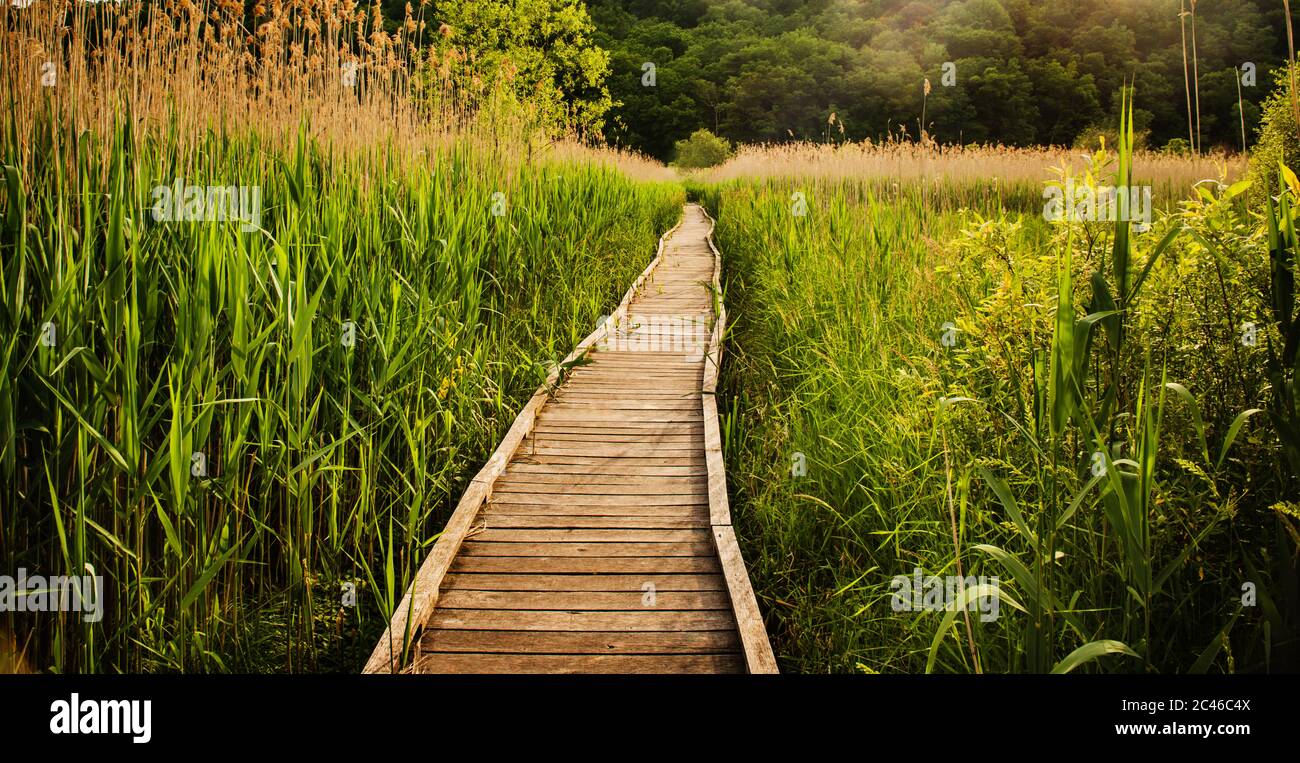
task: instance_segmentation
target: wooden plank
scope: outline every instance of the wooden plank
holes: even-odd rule
[[[743,643],[747,669],[752,674],[778,673],[777,665],[751,585],[732,526],[714,527],[714,534],[719,558],[728,587],[735,619]]]
[[[461,555],[468,557],[519,557],[538,556],[550,558],[569,557],[636,557],[641,558],[664,557],[711,557],[713,552],[712,544],[695,542],[637,542],[633,543],[605,542],[568,543],[564,542],[536,543],[510,542],[480,542],[471,538],[461,543]]]
[[[513,528],[635,528],[685,529],[710,527],[706,513],[696,512],[691,516],[683,517],[629,515],[612,516],[555,514],[510,514],[502,512],[493,512],[489,514],[480,514],[475,527],[508,529]]]
[[[629,488],[647,492],[686,492],[698,490],[699,486],[706,485],[706,478],[699,475],[665,476],[594,474],[589,475],[551,474],[532,472],[516,472],[512,470],[494,484],[494,492],[502,492],[509,488],[527,488],[529,492],[561,492],[573,489],[589,488],[596,492],[608,488],[618,489]]]
[[[693,344],[694,338],[686,340],[687,344],[671,355],[657,358],[648,357],[651,353],[640,347],[630,347],[623,357],[602,351],[597,351],[589,356],[590,363],[580,366],[581,369],[603,369],[634,372],[644,369],[659,371],[700,373],[701,358],[693,357],[697,349]],[[629,337],[629,341],[641,342],[640,340]]]
[[[687,655],[653,655],[633,654],[621,655],[479,654],[434,653],[422,656],[417,667],[418,672],[479,674],[488,673],[528,674],[533,673],[560,674],[676,674],[743,672],[743,662],[739,656],[723,654]]]
[[[705,420],[705,441],[704,448],[707,471],[707,490],[711,521],[715,525],[731,525],[725,474],[725,466],[723,457],[715,398],[710,394],[703,399],[702,408]]]
[[[526,447],[525,454],[532,455],[582,456],[606,458],[650,458],[655,457],[675,460],[684,463],[705,461],[705,456],[699,448],[692,447],[688,444],[658,443],[589,443],[578,441],[549,441],[535,442]]]
[[[605,411],[695,411],[699,403],[698,399],[648,400],[625,397],[596,400],[586,400],[567,396],[556,399],[547,410],[553,413],[572,411],[600,410]]]
[[[596,443],[621,443],[682,446],[700,448],[704,448],[703,434],[618,434],[596,433],[556,432],[535,433],[535,439],[524,445],[525,449],[533,442],[547,442],[554,443],[569,442],[589,444]]]
[[[635,441],[613,442],[596,438],[562,439],[549,438],[528,443],[520,453],[520,457],[539,456],[555,456],[564,457],[575,456],[608,459],[637,458],[676,458],[686,463],[700,463],[706,460],[702,445],[696,437],[693,443],[690,437],[678,441]]]
[[[725,581],[720,574],[648,574],[630,575],[608,574],[503,574],[481,573],[449,573],[444,579],[444,590],[529,591],[553,591],[640,592],[645,583],[653,582],[657,591],[727,591]]]
[[[631,381],[679,383],[683,385],[697,385],[702,377],[702,367],[697,364],[682,363],[676,370],[647,368],[633,369],[603,369],[595,365],[581,366],[571,371],[568,378],[574,385],[580,385],[587,381],[609,381],[619,383]]]
[[[530,653],[551,654],[711,654],[722,653],[740,655],[740,639],[734,630],[668,632],[643,631],[639,632],[548,631],[499,631],[431,630],[425,632],[421,641],[421,651],[425,653],[451,653],[462,652],[524,654]]]
[[[573,470],[580,473],[589,472],[643,474],[671,474],[676,473],[707,474],[704,454],[685,454],[677,456],[649,456],[643,457],[616,455],[607,455],[603,456],[559,453],[522,454],[518,459],[518,463],[551,467],[564,465],[585,467],[583,470]],[[688,472],[620,471],[632,467],[653,467],[682,469]],[[561,473],[565,470],[543,469],[549,473]],[[515,464],[511,463],[511,469],[515,468]]]
[[[674,372],[702,373],[702,359],[697,348],[693,346],[683,346],[670,353],[656,353],[649,348],[639,345],[648,343],[633,337],[620,337],[617,341],[626,341],[627,346],[624,352],[617,353],[609,350],[600,350],[589,356],[592,362],[576,368],[583,370],[597,368],[634,372],[642,368],[651,368]]]
[[[554,408],[548,407],[541,415],[541,419],[548,422],[572,422],[577,421],[618,423],[622,422],[653,423],[694,422],[702,422],[702,413],[694,406],[682,411],[610,411],[586,407],[558,406]]]
[[[566,506],[573,504],[592,506],[627,507],[650,506],[706,506],[709,499],[703,494],[671,494],[649,495],[621,494],[567,494],[528,492],[504,492],[494,492],[491,502],[495,505],[499,502],[508,502],[512,504],[533,504]]]
[[[707,481],[703,477],[688,478],[662,478],[655,480],[644,478],[633,481],[609,482],[594,484],[565,484],[554,482],[541,482],[524,479],[501,480],[494,486],[493,495],[498,496],[506,494],[550,494],[570,496],[581,495],[618,495],[642,497],[648,494],[689,496],[694,498],[707,500]]]
[[[736,628],[731,613],[726,610],[671,610],[649,609],[635,612],[617,611],[567,611],[468,609],[453,609],[440,607],[429,617],[428,628],[466,630],[571,631],[663,631],[728,630]]]
[[[645,433],[680,433],[684,432],[703,433],[702,417],[697,421],[665,422],[621,421],[587,421],[577,417],[565,417],[565,420],[549,421],[539,419],[536,425],[536,431],[541,432],[552,430],[575,432],[620,433],[636,434]]]
[[[451,609],[500,609],[522,611],[643,611],[659,609],[686,611],[730,610],[729,595],[724,591],[683,592],[677,591],[642,590],[638,588],[627,592],[494,591],[446,590],[440,596],[440,607]],[[645,585],[653,585],[653,581],[646,580]]]
[[[591,374],[572,372],[565,384],[572,385],[571,389],[621,390],[655,392],[686,395],[699,393],[703,372],[702,367],[691,374],[683,374],[670,377],[652,377],[629,372],[618,374],[613,373]]]
[[[650,558],[611,557],[469,557],[461,555],[454,560],[450,571],[457,572],[528,574],[536,573],[553,574],[597,573],[606,574],[659,574],[718,573],[722,570],[719,561],[715,556],[703,557],[672,557]]]
[[[579,464],[550,462],[541,464],[512,464],[512,473],[532,477],[539,475],[559,476],[572,475],[583,475],[588,477],[590,482],[602,479],[614,479],[629,477],[653,478],[657,477],[690,478],[707,477],[705,466],[700,464],[684,465],[630,465],[613,462],[602,464]]]
[[[703,500],[695,505],[643,505],[621,506],[589,506],[576,503],[556,504],[517,503],[497,497],[483,509],[480,520],[489,524],[497,514],[534,515],[606,516],[615,517],[623,516],[668,517],[698,517],[707,520],[709,516],[707,505]]]
[[[539,424],[533,432],[538,439],[555,434],[570,434],[597,437],[681,436],[703,438],[703,422],[688,422],[661,424],[614,424],[571,421]]]
[[[681,353],[642,351],[623,351],[611,349],[597,351],[592,354],[592,358],[605,359],[620,359],[634,362],[638,362],[644,359],[652,361],[674,361],[680,357]]]
[[[590,402],[615,399],[628,399],[658,401],[697,401],[702,394],[697,390],[681,391],[650,389],[633,393],[621,388],[611,388],[601,385],[575,385],[563,387],[553,398],[554,401],[563,402],[567,400],[579,399]]]
[[[625,542],[683,542],[708,543],[712,535],[705,529],[661,529],[651,528],[635,529],[613,528],[609,529],[589,528],[560,528],[542,529],[490,528],[471,531],[466,539],[481,542],[580,542],[586,543]]]

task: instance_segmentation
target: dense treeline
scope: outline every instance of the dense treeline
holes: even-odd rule
[[[456,50],[458,70],[481,82],[510,82],[521,99],[542,105],[550,120],[668,160],[676,143],[703,127],[735,143],[795,140],[840,141],[903,135],[915,139],[922,129],[939,142],[1073,145],[1116,123],[1118,95],[1126,80],[1137,85],[1137,132],[1146,145],[1238,148],[1254,141],[1262,100],[1286,51],[1285,13],[1279,0],[1080,0],[1063,4],[1026,0],[518,0],[439,0],[413,7],[401,0],[385,0],[383,7],[392,30],[408,23],[406,13],[427,27],[415,36],[436,69]]]
[[[1285,53],[1285,15],[1278,0],[1219,0],[1197,3],[1193,25],[1192,2],[1175,0],[1079,0],[1055,3],[1005,0],[589,0],[597,45],[611,52],[608,86],[616,104],[605,131],[611,140],[667,159],[675,142],[703,126],[735,142],[880,138],[903,130],[914,139],[923,113],[928,133],[941,142],[1071,145],[1092,126],[1113,124],[1123,81],[1135,81],[1138,101],[1137,126],[1152,147],[1163,146],[1173,139],[1195,142],[1198,111],[1201,147],[1240,147],[1243,130],[1237,84],[1243,74],[1244,132],[1252,143],[1263,98]],[[645,63],[655,64],[654,87],[645,84]],[[1191,88],[1184,83],[1184,49]]]

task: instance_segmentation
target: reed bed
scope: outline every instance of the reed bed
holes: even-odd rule
[[[730,160],[697,176],[700,182],[716,184],[770,179],[841,180],[883,191],[897,184],[926,186],[939,204],[960,195],[962,199],[995,198],[1026,211],[1042,204],[1043,184],[1066,175],[1081,176],[1089,170],[1094,152],[1061,148],[1022,148],[999,146],[966,146],[893,140],[879,141],[742,146]],[[1197,157],[1140,151],[1133,155],[1134,177],[1140,183],[1152,185],[1153,196],[1162,203],[1185,199],[1194,185],[1207,180],[1229,184],[1245,176],[1246,162],[1243,155],[1208,154]]]
[[[78,613],[0,613],[0,665],[51,671],[353,671],[360,665],[463,489],[553,362],[593,329],[652,256],[657,235],[677,218],[683,194],[659,165],[632,155],[596,150],[538,129],[526,107],[487,91],[470,100],[443,85],[449,61],[422,61],[412,46],[419,19],[387,36],[373,9],[346,2],[267,2],[245,17],[242,3],[42,4],[0,8],[5,47],[0,262],[0,570],[104,577],[103,619],[91,622]],[[207,193],[208,206],[176,205],[207,218],[181,221],[158,215],[160,187]],[[229,213],[232,198],[260,200],[257,216]],[[237,192],[213,219],[212,189]]]

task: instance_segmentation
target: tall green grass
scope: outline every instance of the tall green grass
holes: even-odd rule
[[[9,122],[2,151],[6,191],[0,195],[0,485],[0,568],[45,575],[95,573],[106,577],[106,617],[93,625],[76,614],[0,614],[31,667],[59,671],[356,670],[461,492],[553,361],[591,331],[653,255],[656,238],[679,214],[682,192],[674,185],[635,182],[594,161],[520,163],[467,139],[425,155],[400,154],[380,146],[345,153],[315,142],[306,123],[288,151],[275,150],[254,130],[210,132],[193,144],[131,119],[106,135],[62,133],[60,124],[41,119],[32,125]],[[167,223],[151,219],[152,188],[178,179],[191,186],[260,186],[263,206],[260,231],[241,232],[237,222]],[[206,458],[206,476],[191,469],[196,451]],[[40,342],[46,324],[55,326],[55,346]],[[355,343],[344,346],[344,322],[354,323]],[[342,600],[347,585],[355,586],[355,609]]]
[[[735,519],[779,658],[785,670],[910,672],[1215,671],[1287,669],[1296,665],[1295,525],[1284,509],[1295,480],[1261,411],[1269,394],[1262,352],[1277,328],[1264,319],[1269,253],[1264,228],[1239,187],[1200,189],[1141,234],[1124,222],[1055,222],[961,195],[947,202],[916,184],[882,194],[870,182],[794,177],[692,188],[716,212],[732,326],[724,384],[723,427]],[[918,567],[927,575],[999,576],[1003,602],[996,622],[968,622],[959,612],[894,612],[890,580]],[[1131,173],[1126,144],[1108,167],[1099,162],[1087,182],[1125,184]],[[1259,321],[1257,346],[1242,342],[1242,321]]]

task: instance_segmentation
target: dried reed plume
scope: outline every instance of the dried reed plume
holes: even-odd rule
[[[290,146],[304,125],[314,139],[343,151],[397,150],[396,155],[410,160],[454,140],[473,140],[491,148],[493,163],[543,158],[573,140],[544,134],[534,112],[501,83],[464,75],[474,56],[453,47],[439,55],[420,45],[434,34],[449,38],[453,31],[444,24],[430,31],[424,1],[416,14],[408,3],[404,20],[392,34],[385,31],[379,3],[363,8],[354,0],[263,0],[247,10],[240,0],[165,0],[155,3],[86,3],[73,0],[51,0],[19,8],[0,2],[0,38],[5,52],[0,71],[8,104],[3,126],[24,135],[38,122],[62,125],[65,138],[85,132],[111,136],[114,123],[128,120],[136,135],[165,131],[184,156],[203,134],[253,131],[273,149]],[[565,152],[620,167],[638,176],[665,178],[663,167],[637,156],[568,146]],[[24,138],[20,166],[28,165],[31,141]]]

